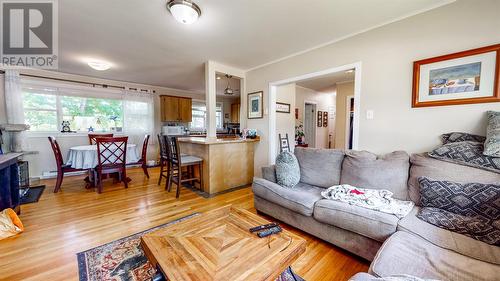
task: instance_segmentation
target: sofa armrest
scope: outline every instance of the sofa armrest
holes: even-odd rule
[[[276,174],[275,165],[270,165],[272,166],[263,167],[261,168],[262,172],[262,177],[267,180],[272,182],[275,183],[277,182],[276,178]]]

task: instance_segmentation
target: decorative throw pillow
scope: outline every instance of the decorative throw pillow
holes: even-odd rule
[[[500,184],[464,183],[460,183],[448,181],[443,181],[433,180],[426,177],[420,177],[418,180],[420,186],[421,204],[422,207],[428,207],[437,208],[465,216],[482,216],[489,219],[496,220],[500,220],[500,209],[498,204],[500,203]]]
[[[290,188],[294,186],[299,183],[300,179],[300,168],[297,159],[294,154],[286,151],[281,153],[277,156],[276,163],[276,179],[278,184],[284,187],[288,187]]]
[[[453,133],[449,133],[441,135],[441,139],[443,144],[445,144],[455,142],[470,141],[484,143],[487,137],[467,133],[457,132],[451,132]]]
[[[421,205],[422,207],[417,215],[418,218],[429,223],[448,230],[462,234],[489,244],[500,246],[500,209],[498,205],[500,201],[500,185],[496,184],[467,183],[463,184],[449,181],[437,181],[424,177],[420,177],[418,181],[420,185]]]
[[[487,130],[487,138],[484,144],[484,155],[495,157],[500,157],[500,112],[488,111],[487,114],[488,121]]]
[[[500,220],[495,221],[481,216],[466,216],[457,214],[436,208],[425,207],[421,208],[417,216],[420,219],[436,226],[442,228],[461,234],[486,243],[491,245],[500,246]]]
[[[483,154],[483,144],[478,142],[465,141],[461,142],[448,143],[439,147],[428,154],[430,157],[441,160],[463,165],[500,173],[500,158],[487,156]]]

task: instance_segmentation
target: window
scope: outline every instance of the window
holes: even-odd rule
[[[123,125],[122,100],[91,98],[67,96],[61,96],[60,100],[62,112],[62,120],[70,122],[72,130],[86,132],[91,126],[96,131],[121,131]]]
[[[206,107],[204,102],[193,101],[192,110],[192,121],[189,125],[190,130],[206,130]],[[223,129],[223,120],[222,103],[216,103],[216,125],[217,129]]]
[[[30,127],[30,131],[47,132],[55,132],[60,131],[62,121],[69,121],[71,130],[79,132],[87,132],[91,126],[95,132],[124,132],[128,134],[135,132],[140,133],[151,133],[153,126],[153,99],[150,94],[101,89],[73,88],[55,88],[23,85],[23,102],[24,120]]]

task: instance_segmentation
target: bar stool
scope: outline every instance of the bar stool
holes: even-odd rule
[[[192,186],[194,186],[194,182],[198,182],[201,190],[203,187],[203,159],[195,156],[181,154],[180,151],[178,139],[177,137],[172,137],[166,136],[165,141],[167,149],[167,156],[169,160],[169,171],[166,189],[170,192],[172,181],[177,185],[176,198],[179,198],[180,193],[180,189],[183,183],[190,182]],[[199,177],[195,177],[194,172],[194,167],[198,165],[199,171]],[[183,166],[187,168],[187,173],[183,175],[182,170]]]

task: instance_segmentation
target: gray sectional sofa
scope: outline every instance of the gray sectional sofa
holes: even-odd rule
[[[274,166],[262,168],[262,178],[254,177],[253,188],[256,209],[277,219],[311,234],[362,257],[372,262],[368,274],[357,275],[351,280],[374,280],[373,278],[401,274],[413,275],[422,278],[445,280],[500,280],[500,248],[435,226],[418,219],[416,215],[420,201],[418,178],[424,176],[439,180],[462,182],[500,183],[500,174],[437,160],[418,154],[410,156],[404,152],[394,152],[380,157],[367,152],[296,148],[294,152],[300,165],[301,179],[300,183],[292,189],[282,187],[276,183]],[[325,188],[339,184],[350,184],[358,187],[391,190],[394,198],[413,201],[416,206],[409,215],[400,220],[393,215],[322,198],[321,193]]]

